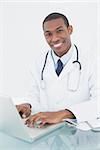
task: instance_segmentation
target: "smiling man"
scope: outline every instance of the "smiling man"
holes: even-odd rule
[[[70,36],[73,30],[73,29],[71,25],[70,26],[68,21],[65,17],[65,21],[63,18],[57,18],[54,20],[55,19],[51,20],[47,19],[45,23],[45,19],[43,23],[44,34],[47,42],[51,48],[55,53],[57,56],[61,57],[65,54],[67,53],[71,46],[71,43]]]
[[[90,58],[84,61],[84,57],[80,55],[77,46],[71,42],[71,35],[73,31],[73,27],[69,23],[68,19],[63,14],[57,13],[51,13],[44,19],[43,24],[43,30],[45,38],[47,42],[50,47],[50,49],[45,56],[41,56],[35,60],[34,59],[34,64],[32,70],[32,89],[31,93],[27,99],[27,101],[31,104],[31,108],[29,104],[22,104],[17,106],[18,111],[21,112],[22,116],[27,117],[31,113],[30,109],[34,109],[33,110],[35,114],[29,117],[26,122],[27,126],[33,127],[36,121],[41,121],[40,127],[43,127],[46,123],[50,123],[49,124],[62,122],[63,119],[68,118],[73,119],[77,119],[78,122],[83,121],[97,117],[97,96],[96,73],[96,68],[94,64],[91,65],[92,60]]]

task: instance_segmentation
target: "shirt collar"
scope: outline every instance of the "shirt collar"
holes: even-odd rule
[[[66,65],[70,58],[71,58],[74,47],[74,45],[72,45],[68,52],[64,55],[62,57],[58,57],[54,52],[55,51],[51,50],[51,54],[55,67],[59,58],[62,62],[64,66]]]

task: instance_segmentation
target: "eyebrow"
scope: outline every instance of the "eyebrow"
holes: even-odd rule
[[[63,28],[64,27],[60,26],[55,29],[56,30]],[[43,33],[52,32],[48,30]]]

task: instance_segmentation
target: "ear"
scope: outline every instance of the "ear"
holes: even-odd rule
[[[72,34],[73,30],[73,29],[72,25],[69,25],[68,27],[68,31],[70,35]]]

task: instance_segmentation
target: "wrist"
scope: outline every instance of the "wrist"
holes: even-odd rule
[[[67,118],[72,119],[76,119],[75,115],[70,111],[70,110],[66,109],[61,111],[60,110],[62,119],[66,119]]]
[[[66,109],[65,110],[67,114],[69,119],[76,119],[75,115],[70,111],[71,110]]]

